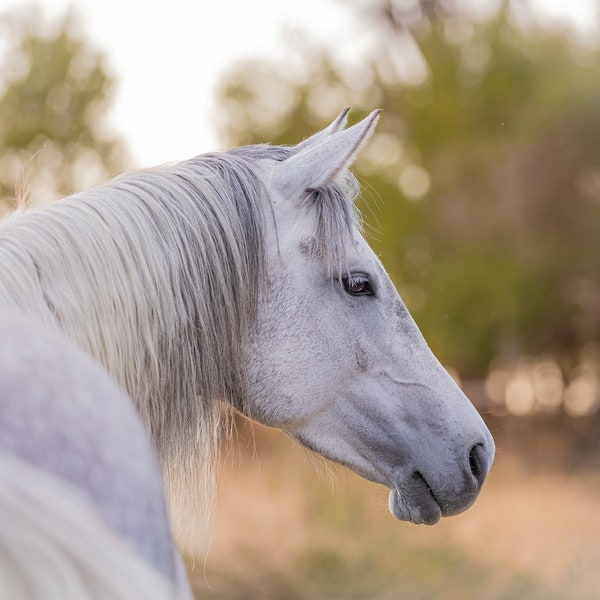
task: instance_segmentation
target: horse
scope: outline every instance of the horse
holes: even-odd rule
[[[121,176],[106,185],[62,199],[48,206],[15,211],[0,223],[0,305],[34,322],[37,330],[65,340],[101,368],[127,395],[115,393],[115,404],[131,403],[153,442],[143,461],[150,461],[155,449],[166,473],[178,466],[185,484],[202,489],[209,502],[213,495],[214,467],[224,415],[231,409],[263,424],[283,430],[302,445],[389,489],[389,510],[397,519],[430,525],[469,508],[477,498],[494,458],[494,440],[477,411],[432,353],[383,266],[366,241],[355,202],[360,188],[349,167],[375,130],[379,110],[348,128],[346,108],[328,127],[294,146],[251,145]],[[109,439],[110,446],[125,445],[128,437],[122,432]]]
[[[128,397],[98,363],[60,334],[44,328],[20,312],[3,309],[0,313],[0,568],[0,597],[23,599],[143,598],[151,600],[192,599],[185,569],[172,539],[159,461],[149,435]]]

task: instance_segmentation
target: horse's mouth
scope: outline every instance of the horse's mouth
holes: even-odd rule
[[[403,483],[402,487],[393,487],[389,496],[389,510],[397,519],[411,522],[417,524],[421,524],[434,525],[441,519],[442,513],[440,506],[432,490],[420,472],[413,473],[409,479]]]

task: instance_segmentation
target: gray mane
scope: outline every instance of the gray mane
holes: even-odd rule
[[[264,159],[284,160],[293,153],[293,148],[262,146],[241,147],[226,153],[201,156],[181,163],[124,176],[102,187],[64,199],[47,207],[13,213],[0,224],[0,304],[13,305],[60,330],[99,360],[131,396],[167,463],[178,463],[187,455],[203,454],[208,477],[217,447],[221,399],[240,407],[245,401],[246,388],[241,357],[241,344],[252,321],[258,297],[266,281],[265,248],[265,190],[254,170],[256,161]],[[339,262],[340,244],[356,220],[353,208],[354,178],[349,178],[348,192],[336,183],[308,192],[306,200],[316,215],[317,254],[334,264]]]

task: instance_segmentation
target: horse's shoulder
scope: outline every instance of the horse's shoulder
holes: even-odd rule
[[[173,551],[159,462],[149,437],[130,400],[98,363],[74,345],[59,332],[51,330],[32,319],[12,310],[0,309],[0,451],[10,453],[33,466],[61,479],[79,490],[90,498],[107,524],[130,544],[145,559],[173,580]]]

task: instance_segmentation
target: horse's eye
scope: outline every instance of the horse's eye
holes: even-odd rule
[[[359,296],[372,295],[373,291],[369,280],[367,276],[362,274],[355,274],[343,279],[345,289],[350,295]]]

